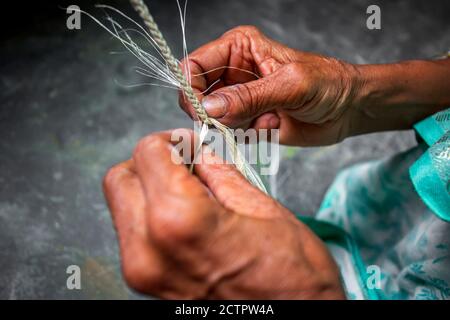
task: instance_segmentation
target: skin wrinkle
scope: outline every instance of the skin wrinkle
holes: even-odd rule
[[[267,252],[279,252],[289,256],[289,251],[302,252],[299,247],[289,249],[284,246],[284,240],[295,239],[302,230],[302,225],[291,213],[246,182],[238,172],[230,165],[215,165],[199,164],[194,167],[199,178],[185,173],[190,171],[184,166],[172,164],[170,158],[170,135],[166,132],[142,140],[134,152],[137,175],[144,187],[139,192],[146,193],[144,208],[136,207],[133,199],[125,197],[122,181],[115,179],[105,179],[106,196],[110,203],[119,200],[124,202],[122,207],[110,207],[117,215],[126,213],[130,206],[145,218],[145,223],[138,224],[146,229],[148,237],[140,236],[137,240],[123,222],[126,220],[115,220],[120,238],[130,236],[130,243],[120,246],[124,263],[124,276],[132,288],[165,298],[221,298],[241,287],[240,294],[249,293],[254,289],[254,282],[250,279],[259,279],[254,273],[262,267],[264,259],[274,259]],[[165,175],[155,176],[151,170],[173,167],[172,172],[181,172],[175,176],[184,177],[179,183],[185,186],[178,189],[181,193],[175,196],[171,189],[163,196],[145,190],[159,190],[148,185],[164,186],[178,180]],[[297,292],[293,282],[286,282],[282,288],[289,293],[279,292],[276,295],[293,297],[291,292]],[[247,210],[242,210],[242,203],[224,203],[226,199],[249,198],[248,193],[253,201],[247,203]],[[288,270],[295,261],[289,258],[280,262],[280,268]],[[247,241],[249,235],[257,236],[256,243]],[[257,296],[263,297],[271,293],[262,289]],[[140,249],[146,252],[139,255],[139,261],[133,258]],[[130,223],[136,223],[136,215],[129,215]],[[215,196],[211,199],[206,190],[207,186]],[[143,268],[150,263],[155,269],[147,270]],[[224,189],[224,181],[233,182]],[[287,246],[302,244],[289,241]],[[278,285],[284,281],[272,280]],[[322,281],[321,276],[313,281]],[[166,144],[158,142],[166,139]],[[121,187],[113,187],[120,182]],[[185,188],[187,196],[182,196]],[[158,168],[152,167],[158,162]],[[144,178],[141,174],[150,174]],[[310,281],[309,277],[302,281]],[[223,194],[216,193],[219,189]],[[271,285],[267,282],[266,289]]]
[[[246,70],[245,66],[252,66],[251,59],[251,55],[249,59],[248,57],[249,54],[242,49],[249,46],[242,43],[249,40],[246,38],[233,37],[233,41],[230,41],[230,53],[227,61],[229,65],[242,65]],[[233,85],[237,83],[233,81],[234,82],[226,82],[225,85]],[[234,70],[227,70],[228,74],[234,72]],[[233,61],[237,59],[239,61]],[[226,77],[231,78],[232,77]]]
[[[199,64],[195,58],[193,58],[189,57],[189,63],[193,63],[199,70],[198,74],[201,74],[205,76],[207,78],[205,79],[201,77],[197,77],[194,79],[202,81],[204,83],[201,88],[205,90],[207,87],[207,83],[206,83],[209,73],[206,72],[202,67],[200,63]],[[192,69],[191,67],[191,71],[192,73]]]
[[[273,56],[270,52],[266,54],[261,57],[260,52],[261,54],[260,50],[256,49],[261,47],[255,43],[255,39],[250,35],[249,34],[248,29],[247,32],[241,32],[248,41],[249,45],[249,51],[252,58],[255,62],[256,67],[263,65],[264,62],[269,60],[270,59],[274,60]],[[267,76],[275,71],[275,69],[272,69],[271,72],[269,73],[265,72],[259,68],[258,67],[260,74],[261,72],[263,76]],[[255,28],[251,27],[252,33],[255,33]],[[269,50],[273,50],[272,47],[269,47]],[[256,31],[257,34],[260,35],[259,31]],[[270,67],[273,68],[275,67],[273,66]],[[243,27],[246,28],[250,28],[248,27]],[[267,49],[266,47],[263,48]]]
[[[241,153],[233,138],[229,128],[209,116],[200,101],[192,87],[190,79],[188,80],[183,73],[183,69],[173,55],[170,48],[149,11],[143,0],[130,0],[131,5],[138,13],[146,26],[153,41],[165,61],[169,73],[174,77],[177,82],[179,87],[183,93],[183,98],[188,100],[190,105],[188,108],[190,111],[194,110],[197,118],[205,125],[213,127],[219,131],[222,136],[226,139],[228,146],[234,154],[233,162],[236,162],[237,168],[246,178],[250,182],[265,192],[267,192],[266,188],[261,179],[254,170]],[[182,21],[183,34],[184,32],[184,21]],[[191,77],[191,73],[187,76]],[[219,55],[221,54],[219,50]]]
[[[258,111],[258,106],[256,100],[253,98],[255,97],[252,93],[252,92],[246,84],[242,84],[238,85],[233,88],[236,96],[240,102],[236,104],[241,108],[237,110],[239,115],[240,114],[246,118],[250,115],[252,114],[256,114]],[[247,104],[251,106],[250,108],[244,106],[248,105]],[[257,89],[257,87],[254,88]]]
[[[279,270],[282,270],[284,265],[288,264],[289,260],[291,260],[291,256],[286,257],[283,255],[281,255],[281,259],[274,259],[279,253],[278,251],[273,253],[269,254],[264,253],[266,247],[271,247],[273,242],[275,239],[269,234],[267,234],[260,243],[260,247],[263,254],[260,256],[259,263],[254,265],[253,267],[260,268],[265,268],[274,269],[270,267],[274,260],[281,261],[283,263],[278,263],[277,268],[277,273],[284,274]],[[245,277],[245,274],[253,273],[257,271],[250,267],[245,270],[247,271],[240,277]],[[283,282],[280,283],[280,288],[283,288]],[[305,278],[312,278],[308,275],[306,275]],[[242,289],[238,287],[236,290],[241,291]],[[267,289],[268,293],[272,289]],[[256,280],[258,282],[262,282],[257,279]],[[290,261],[294,263],[296,261]],[[292,282],[292,279],[288,280]],[[307,273],[310,274],[311,271]]]
[[[257,265],[258,258],[254,256],[254,258],[246,261],[241,264],[234,265],[230,270],[224,272],[219,276],[211,283],[209,288],[208,293],[211,297],[219,299],[222,297],[219,292],[223,290],[221,287],[228,286],[231,281],[235,278],[241,275],[242,270],[251,268],[253,265]]]
[[[172,249],[162,253],[162,255],[169,264],[166,268],[166,274],[177,277],[178,268],[181,268],[185,270],[189,270],[188,278],[182,281],[178,278],[176,282],[171,279],[167,279],[167,283],[174,283],[172,297],[179,299],[203,299],[206,294],[202,292],[207,292],[208,284],[206,280],[206,275],[209,274],[214,267],[209,267],[203,263],[196,268],[194,265],[191,265],[190,261],[194,261],[198,259],[196,251],[188,250],[183,250],[183,256],[175,255]],[[191,291],[191,297],[186,292],[182,294],[179,293],[187,290]],[[168,293],[164,297],[169,298]],[[195,290],[192,290],[192,286],[194,286]],[[201,251],[201,248],[197,249]],[[202,267],[201,269],[197,268]]]
[[[215,228],[217,221],[214,215],[202,215],[201,218],[198,216],[194,218],[183,215],[182,212],[194,210],[198,207],[201,207],[201,202],[207,202],[203,201],[188,203],[178,200],[173,196],[169,196],[169,198],[161,202],[159,212],[149,216],[150,224],[157,226],[152,234],[156,236],[156,240],[169,247],[173,246],[173,242],[181,241],[182,244],[187,242],[191,244],[199,242],[207,235],[203,232],[199,232],[196,230],[201,230],[200,226],[205,227],[204,230],[210,230]],[[170,235],[166,239],[166,233]],[[160,239],[159,235],[163,236]]]
[[[186,278],[181,278],[177,276],[177,271],[180,266],[185,266],[185,269],[189,269],[190,266],[180,263],[175,260],[174,260],[172,256],[166,258],[171,261],[169,266],[167,266],[167,274],[173,276],[167,279],[165,286],[167,287],[166,292],[162,296],[163,298],[168,299],[204,299],[207,291],[208,286],[199,278],[197,278],[191,274]]]
[[[308,82],[304,79],[300,79],[299,83],[300,82],[299,86],[301,86],[300,93],[300,101],[291,107],[287,107],[288,112],[297,112],[305,114],[306,118],[309,110],[311,110],[313,106],[314,108],[315,102],[316,101],[317,101],[322,97],[319,97],[319,93],[321,93],[316,90],[312,91],[306,89],[307,85],[308,87]],[[290,95],[289,98],[294,100],[295,96],[291,97]],[[293,89],[292,92],[296,92]],[[291,94],[294,95],[294,93]],[[309,98],[308,96],[309,93]]]
[[[208,291],[213,297],[215,291],[217,291],[222,282],[229,280],[233,277],[239,275],[241,271],[247,268],[254,263],[256,257],[249,258],[250,255],[242,256],[238,256],[243,261],[236,264],[236,260],[230,261],[224,263],[218,262],[224,259],[221,257],[214,258],[215,254],[217,251],[216,249],[222,239],[233,239],[233,227],[240,221],[238,215],[224,212],[225,217],[220,233],[210,242],[209,247],[211,248],[208,252],[212,252],[212,260],[216,261],[216,267],[211,271],[210,276],[206,279],[210,289]],[[233,252],[232,247],[231,250],[224,250],[228,252]],[[226,246],[230,246],[229,241]],[[228,266],[224,270],[224,265]]]
[[[127,231],[133,250],[142,250],[153,258],[162,275],[138,286],[142,291],[162,297],[193,298],[254,298],[267,299],[290,298],[302,299],[307,298],[345,298],[337,265],[322,241],[287,209],[247,183],[232,166],[198,164],[194,167],[196,176],[192,176],[184,165],[171,165],[170,154],[163,144],[171,145],[168,137],[157,133],[161,143],[152,148],[141,146],[142,155],[135,158],[136,173],[142,185],[138,192],[145,192],[145,207],[140,209],[124,192],[122,179],[109,179],[107,197],[111,203],[118,199],[124,202],[121,206],[111,208],[117,217],[126,215],[127,219],[115,220],[119,234]],[[446,101],[445,71],[435,65],[422,62],[378,66],[368,65],[358,66],[324,56],[293,50],[267,38],[253,27],[241,27],[191,53],[196,62],[191,65],[206,72],[227,63],[234,67],[255,68],[266,77],[258,80],[231,70],[212,72],[193,80],[197,89],[220,77],[224,79],[217,93],[222,91],[234,108],[222,119],[231,123],[248,121],[256,124],[270,115],[257,116],[275,106],[281,106],[278,110],[281,143],[296,145],[325,145],[359,133],[351,127],[355,118],[373,131],[386,129],[395,118],[401,118],[397,125],[402,127],[406,118],[415,119],[430,102],[430,96],[439,95],[435,100]],[[136,216],[126,209],[129,205],[148,219],[142,225],[150,237],[144,248],[141,241],[133,245],[136,234],[126,226],[133,222],[137,227]],[[367,107],[374,115],[374,121],[370,122],[364,116]],[[130,247],[121,247],[123,257],[129,259]],[[147,192],[163,190],[171,195],[165,196]],[[422,101],[423,105],[414,107],[411,101]],[[221,86],[228,83],[240,84],[231,88]],[[151,277],[138,267],[134,272],[142,272],[144,277]],[[297,106],[300,110],[288,110],[286,106]],[[433,87],[436,73],[440,83]],[[413,116],[401,117],[405,110]],[[133,282],[140,276],[128,275]],[[155,234],[162,241],[153,241]],[[162,289],[161,279],[167,282]]]
[[[232,40],[229,44],[229,50],[231,53],[228,58],[228,65],[234,65],[234,61],[230,61],[231,57],[236,58],[240,58],[241,62],[236,65],[252,66],[252,58],[248,58],[247,56],[252,56],[251,52],[245,52],[242,48],[249,48],[249,44],[251,44],[251,41],[244,32],[245,37],[237,37],[236,34],[232,34]],[[232,85],[227,88],[234,91],[236,95],[240,102],[236,105],[243,107],[239,110],[239,114],[252,114],[255,110],[251,110],[245,109],[244,106],[248,105],[248,100],[250,101],[250,105],[256,107],[253,102],[254,95],[250,89],[245,84],[237,84],[237,86],[235,82],[225,82],[226,85]],[[233,102],[228,95],[219,93],[215,93],[216,95],[225,100],[228,105],[232,104]],[[241,90],[246,90],[247,94],[246,95],[247,99],[241,95]],[[217,119],[223,119],[229,114],[230,110],[228,110],[223,116]],[[232,70],[227,70],[228,73],[232,72]],[[246,40],[247,45],[243,44]],[[224,35],[226,38],[227,34]]]
[[[339,92],[336,94],[337,100],[335,103],[336,107],[338,105],[346,105],[345,102],[349,100],[350,100],[351,96],[352,89],[353,87],[350,80],[347,76],[347,72],[337,72],[340,76],[341,86],[344,89],[342,90],[340,95]],[[344,113],[345,109],[346,108],[335,108],[334,110],[338,115],[334,115],[334,121]],[[335,60],[335,64],[336,62],[341,68],[345,70],[345,67],[340,60]]]
[[[252,258],[249,262],[247,257],[247,259],[248,263],[240,270],[245,270],[245,273],[237,274],[236,275],[237,279],[233,284],[239,286],[234,290],[241,291],[240,287],[240,283],[239,279],[243,277],[245,278],[246,273],[252,273],[255,267],[257,268],[262,266],[261,265],[262,260],[268,259],[269,258],[270,260],[270,256],[268,256],[263,253],[262,255],[254,256],[252,254]],[[262,245],[257,247],[259,248],[263,248],[266,246]],[[225,279],[233,283],[230,278]],[[267,235],[268,238],[271,235]],[[245,223],[244,221],[244,225],[245,227]]]
[[[228,51],[224,54],[229,57],[230,55],[231,57],[231,53],[232,47],[231,49],[231,44],[227,44],[226,46],[227,50]],[[218,50],[219,55],[221,56],[221,60],[224,61],[228,61],[229,64],[229,60],[225,57],[224,56],[223,52],[222,50]],[[223,74],[227,72],[227,71],[228,70],[224,69],[221,74],[223,75]]]
[[[209,268],[211,269],[204,274],[210,274],[209,278],[204,275],[199,275],[196,279],[203,279],[206,286],[204,290],[205,293],[198,296],[202,299],[206,298],[214,295],[213,291],[217,291],[222,281],[231,280],[232,277],[239,275],[242,269],[248,268],[248,266],[252,263],[251,259],[249,262],[248,256],[239,258],[244,259],[241,263],[236,263],[235,260],[231,261],[227,263],[220,263],[221,267],[219,267],[213,263]],[[221,234],[216,234],[215,239],[222,238],[230,238],[225,234],[231,230],[231,225],[237,220],[236,216],[226,215],[231,219],[226,219],[228,227],[221,229]],[[215,252],[217,240],[213,240],[209,242],[208,241],[207,246],[211,247],[211,250],[204,250],[201,252],[209,252],[213,253]],[[227,268],[223,269],[223,265],[231,265]],[[212,258],[212,262],[217,259]]]

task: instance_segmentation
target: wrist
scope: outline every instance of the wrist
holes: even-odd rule
[[[410,61],[401,63],[378,65],[356,65],[355,82],[358,89],[352,106],[352,128],[351,136],[371,132],[380,131],[410,129],[414,123],[450,105],[450,85],[448,81],[450,77],[450,65],[438,63],[433,61]]]

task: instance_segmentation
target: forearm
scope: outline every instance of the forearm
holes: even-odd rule
[[[380,65],[362,65],[357,67],[357,92],[352,109],[353,116],[351,126],[351,135],[355,135],[379,131],[410,129],[414,123],[438,111],[450,106],[450,59],[431,61],[410,61],[392,64]]]

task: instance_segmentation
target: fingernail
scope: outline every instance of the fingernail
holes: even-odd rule
[[[227,105],[225,100],[221,97],[217,95],[213,94],[209,95],[202,99],[202,104],[206,111],[209,116],[214,118],[218,118],[222,117],[226,114],[227,110]]]

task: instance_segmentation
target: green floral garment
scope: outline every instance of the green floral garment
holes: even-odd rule
[[[450,299],[450,117],[450,108],[424,120],[415,125],[418,141],[418,146],[390,158],[356,165],[346,169],[339,174],[327,193],[316,219],[302,218],[328,245],[340,268],[344,285],[349,298],[360,299]]]

